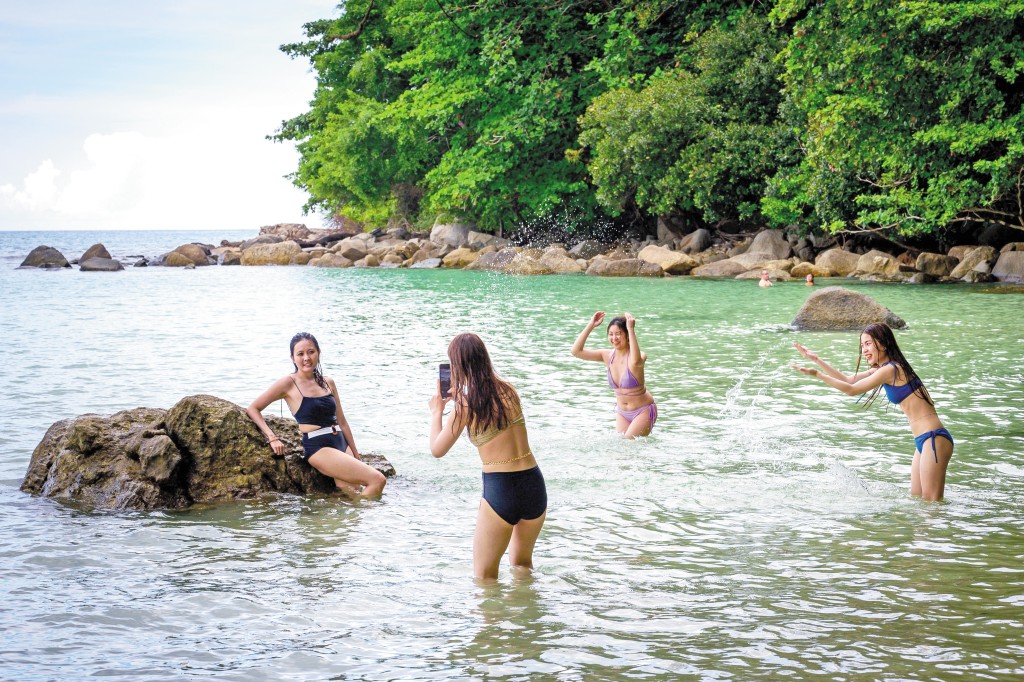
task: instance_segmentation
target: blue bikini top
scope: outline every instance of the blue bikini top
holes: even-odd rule
[[[890,384],[882,384],[889,401],[894,404],[899,404],[910,395],[922,387],[924,385],[919,378],[915,376],[908,382],[902,385],[898,386]],[[892,362],[888,362],[883,364],[889,364],[898,369],[896,365]]]
[[[303,395],[299,389],[302,400],[298,409],[293,413],[297,423],[321,426],[329,426],[337,423],[336,414],[336,403],[332,393],[323,396],[315,397],[308,397]]]

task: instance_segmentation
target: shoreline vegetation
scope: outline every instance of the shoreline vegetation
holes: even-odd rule
[[[351,220],[373,227],[413,226],[426,231],[439,214],[506,238],[516,231],[561,230],[577,239],[597,225],[612,242],[697,230],[752,232],[765,227],[804,236],[894,243],[944,255],[956,244],[998,245],[1024,239],[1024,3],[1016,2],[918,0],[909,4],[845,0],[773,0],[743,5],[715,0],[674,3],[646,0],[628,3],[554,0],[544,3],[409,3],[398,0],[347,0],[340,15],[304,24],[305,40],[280,47],[291,58],[308,62],[317,84],[307,110],[284,122],[271,138],[295,145],[300,157],[290,179],[309,196],[306,206],[342,225]]]
[[[681,236],[667,231],[658,237],[607,242],[596,239],[582,239],[571,244],[555,241],[518,243],[477,230],[468,223],[438,223],[427,233],[414,233],[403,227],[360,232],[309,229],[304,224],[288,223],[262,227],[255,238],[239,242],[222,241],[219,246],[189,242],[156,257],[132,256],[123,261],[113,257],[102,244],[95,244],[73,261],[52,246],[37,246],[21,264],[22,268],[63,269],[77,265],[81,271],[120,271],[126,267],[175,267],[289,265],[335,268],[444,268],[488,271],[522,275],[565,274],[623,277],[687,276],[706,278],[758,279],[765,270],[773,281],[813,278],[849,277],[872,282],[920,283],[1024,283],[1024,242],[1008,242],[998,248],[987,245],[958,245],[943,253],[906,249],[895,253],[863,245],[842,247],[832,238],[819,238],[769,229],[750,234],[715,234],[702,228]]]

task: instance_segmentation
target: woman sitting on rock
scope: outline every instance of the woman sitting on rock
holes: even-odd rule
[[[274,453],[279,456],[285,455],[285,446],[268,425],[262,415],[262,410],[275,400],[284,399],[298,422],[304,450],[303,460],[325,475],[333,478],[338,489],[365,497],[375,497],[380,495],[386,483],[385,476],[360,460],[350,427],[344,415],[335,383],[331,378],[323,376],[320,364],[320,348],[315,338],[309,333],[299,332],[290,341],[291,358],[296,371],[280,379],[253,401],[246,412],[267,438]]]
[[[520,399],[514,387],[496,375],[484,343],[476,334],[463,333],[455,337],[449,345],[448,355],[451,366],[451,390],[447,396],[442,396],[438,381],[438,390],[428,403],[431,411],[430,436],[430,453],[439,459],[447,453],[464,430],[478,450],[483,468],[483,492],[478,511],[473,553],[474,575],[479,580],[495,580],[498,576],[501,558],[508,548],[511,567],[533,569],[532,553],[546,517],[547,496],[544,478],[530,448]],[[443,410],[448,400],[453,400],[454,408],[442,426]]]
[[[900,350],[890,327],[882,322],[866,326],[861,335],[861,354],[871,368],[859,373],[860,357],[853,376],[844,375],[823,361],[814,353],[798,343],[793,344],[803,356],[817,364],[821,369],[807,369],[792,364],[793,368],[805,374],[819,378],[827,384],[849,395],[859,395],[872,391],[865,404],[870,405],[880,390],[884,390],[890,402],[899,406],[908,418],[915,443],[911,469],[911,494],[929,500],[943,499],[946,472],[954,447],[953,437],[942,425],[932,401],[922,382]]]
[[[615,317],[608,323],[607,334],[612,350],[585,350],[584,346],[591,331],[601,324],[605,316],[604,312],[598,311],[577,338],[571,350],[573,356],[584,360],[601,362],[606,365],[609,384],[616,396],[616,431],[630,438],[650,435],[657,418],[657,409],[654,398],[646,389],[644,370],[647,355],[640,350],[635,331],[635,318],[628,313],[621,317]]]

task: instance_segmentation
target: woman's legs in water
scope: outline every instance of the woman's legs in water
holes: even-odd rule
[[[501,558],[508,547],[515,527],[509,524],[500,517],[485,500],[481,499],[479,507],[473,546],[474,577],[481,580],[497,580]]]
[[[915,451],[911,472],[911,494],[927,500],[938,501],[943,499],[945,480],[948,465],[953,453],[953,443],[942,436],[927,440],[923,447],[923,452],[919,453]]]
[[[543,526],[546,516],[546,512],[536,519],[522,520],[514,526],[509,549],[510,566],[531,569],[533,568],[532,556],[534,547]]]
[[[386,483],[386,479],[383,474],[346,452],[342,452],[334,448],[322,448],[309,458],[309,464],[325,475],[334,479],[337,487],[344,490],[352,490],[352,486],[363,486],[362,491],[357,493],[363,497],[376,497],[380,495]]]

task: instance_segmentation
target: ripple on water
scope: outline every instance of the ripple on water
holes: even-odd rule
[[[902,414],[879,403],[867,408],[789,369],[797,338],[841,368],[856,364],[856,334],[794,333],[786,326],[808,293],[802,285],[754,292],[743,282],[600,280],[581,277],[520,278],[448,271],[317,271],[300,268],[206,268],[188,272],[153,269],[121,278],[31,277],[20,271],[0,272],[0,297],[36,301],[35,309],[6,305],[0,384],[8,398],[0,441],[0,626],[5,632],[4,673],[15,679],[77,678],[96,675],[151,679],[210,676],[226,679],[657,678],[678,675],[704,679],[1008,677],[1024,675],[1019,594],[1024,593],[1019,452],[1024,441],[1015,414],[1024,397],[1018,298],[993,296],[982,313],[963,288],[851,287],[863,289],[911,322],[899,342],[927,383],[957,443],[944,505],[924,504],[907,497],[912,442]],[[243,404],[290,368],[286,343],[303,328],[317,334],[361,449],[382,451],[400,471],[379,503],[288,497],[169,513],[102,514],[25,496],[16,490],[35,445],[51,422],[86,412],[107,413],[142,405],[168,408],[184,395],[206,391]],[[426,403],[451,336],[470,329],[484,335],[499,370],[517,385],[549,492],[549,513],[532,576],[503,574],[498,585],[480,586],[469,578],[480,482],[478,457],[463,438],[442,461],[428,455]],[[617,436],[604,367],[571,358],[567,348],[597,309],[635,314],[660,418],[653,437],[628,443]],[[45,351],[18,361],[12,350],[26,339],[46,339]],[[52,334],[53,319],[62,319],[74,334]],[[331,302],[311,309],[295,303],[306,299]],[[141,312],[138,300],[160,302]],[[598,330],[588,346],[605,342]]]

